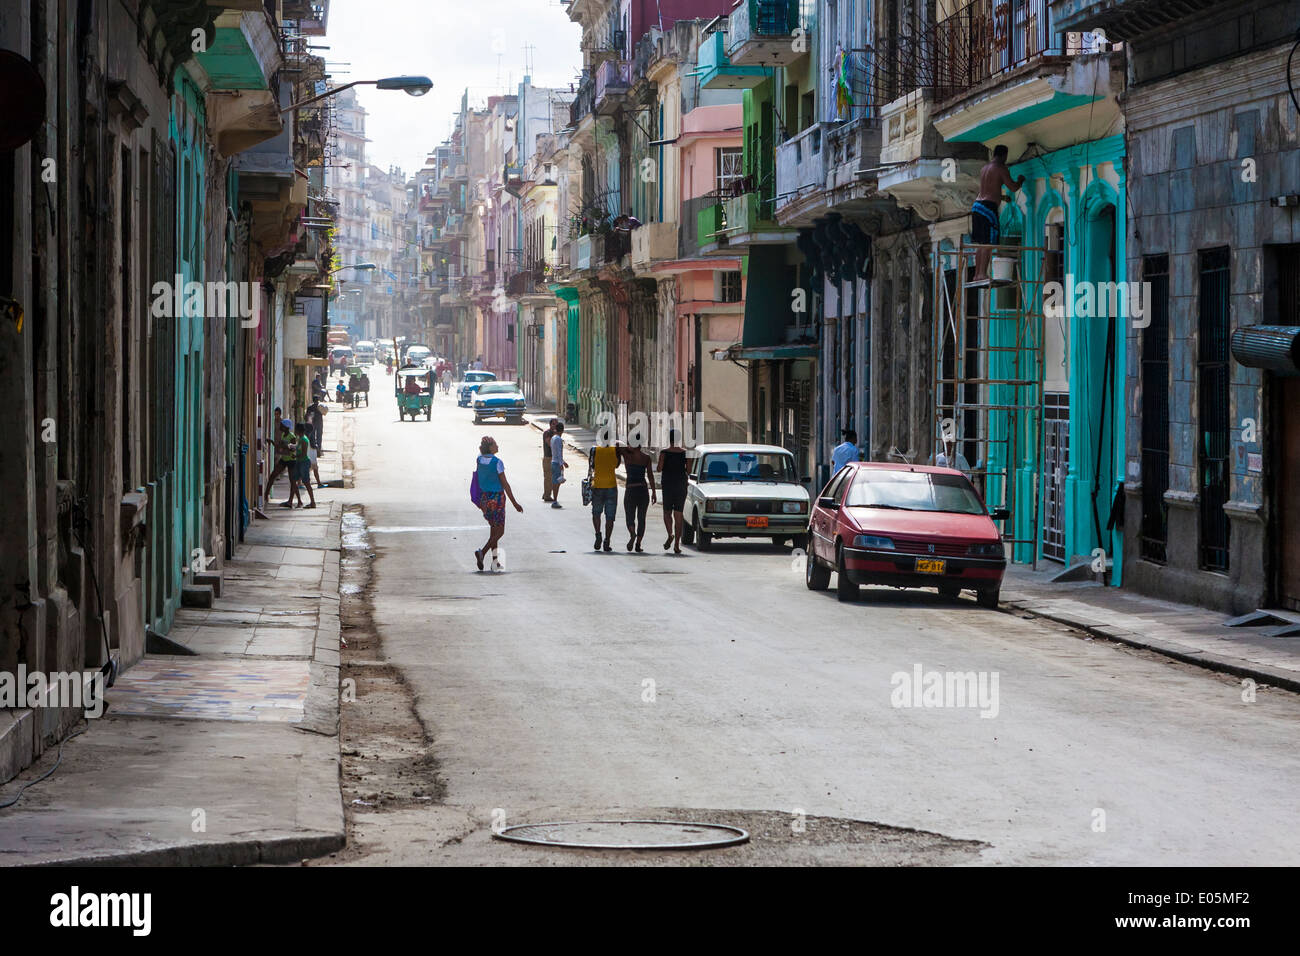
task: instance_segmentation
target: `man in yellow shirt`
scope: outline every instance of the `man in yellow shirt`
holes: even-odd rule
[[[618,496],[616,473],[620,458],[620,450],[616,445],[598,444],[592,447],[590,459],[592,473],[591,486],[591,501],[593,526],[595,533],[595,550],[602,550],[602,537],[600,519],[603,510],[605,518],[605,531],[603,539],[603,550],[610,553],[613,549],[610,542],[616,516]]]

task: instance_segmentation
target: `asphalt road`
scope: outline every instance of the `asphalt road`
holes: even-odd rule
[[[356,413],[355,502],[363,507],[373,546],[372,611],[383,652],[409,686],[445,786],[442,808],[404,810],[390,837],[372,837],[374,861],[437,860],[406,841],[458,812],[463,831],[484,835],[493,811],[506,822],[598,812],[682,808],[726,812],[757,811],[867,821],[981,843],[973,863],[1293,865],[1300,860],[1295,735],[1300,699],[1266,688],[1244,703],[1239,681],[1082,636],[1049,623],[978,608],[970,596],[949,604],[933,593],[867,589],[856,605],[805,589],[801,564],[768,543],[717,542],[713,553],[664,554],[659,508],[652,508],[645,554],[593,552],[590,513],[579,506],[578,483],[586,464],[575,456],[559,511],[541,503],[540,436],[532,426],[472,425],[470,412],[439,396],[432,421],[400,422],[380,368],[372,406]],[[486,539],[486,524],[467,496],[478,440],[494,435],[524,513],[508,512],[504,573],[478,573],[472,551]],[[998,693],[983,706],[900,707],[898,674],[910,676],[922,672],[976,672]],[[497,842],[488,860],[517,852]]]

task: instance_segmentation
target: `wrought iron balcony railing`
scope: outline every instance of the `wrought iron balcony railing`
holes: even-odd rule
[[[929,90],[939,103],[1044,56],[1071,55],[1093,52],[1078,38],[1067,36],[1054,29],[1049,0],[972,0],[950,16],[924,28],[905,27],[896,34],[883,39],[868,61],[869,87],[874,103],[885,104],[918,89]]]

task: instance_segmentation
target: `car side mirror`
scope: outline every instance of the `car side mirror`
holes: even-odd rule
[[[818,506],[823,508],[832,509],[839,509],[839,504],[836,499],[830,496],[823,496],[818,499]]]
[[[993,510],[990,514],[990,518],[995,521],[1003,521],[1011,519],[1011,513],[1009,509],[1003,508],[999,508]]]

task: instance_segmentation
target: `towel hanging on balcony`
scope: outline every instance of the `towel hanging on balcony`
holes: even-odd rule
[[[840,118],[847,119],[851,118],[851,111],[854,105],[850,80],[850,66],[849,53],[841,47],[838,51],[838,62],[836,70],[836,100],[837,112]]]

